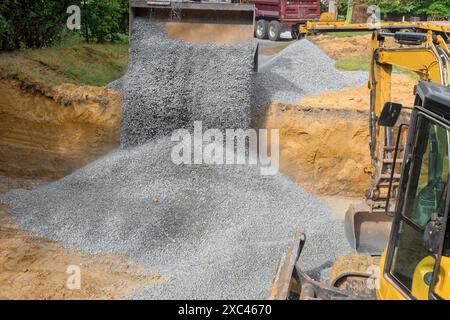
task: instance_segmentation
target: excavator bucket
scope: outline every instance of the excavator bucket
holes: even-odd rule
[[[277,266],[268,297],[269,300],[337,300],[360,299],[360,297],[355,296],[350,292],[344,291],[312,279],[299,268],[299,259],[306,241],[306,235],[299,230],[295,234],[293,239],[281,258]]]
[[[345,220],[345,234],[350,244],[357,252],[372,255],[380,255],[386,247],[389,239],[392,222],[392,218],[383,212],[370,211],[369,207],[363,203],[359,205],[351,205],[346,213]]]
[[[130,0],[130,25],[132,25],[133,21],[136,16],[145,16],[159,21],[164,24],[166,32],[171,38],[181,40],[197,43],[238,44],[248,42],[253,39],[254,31],[254,5],[225,2],[175,1],[153,0],[149,1],[141,0]]]

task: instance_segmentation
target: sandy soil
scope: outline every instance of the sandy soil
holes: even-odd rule
[[[368,147],[369,139],[367,125],[367,113],[348,109],[307,107],[277,103],[269,105],[263,120],[262,127],[280,130],[280,167],[281,171],[302,186],[317,195],[361,196],[369,183],[369,176],[364,173],[364,169],[370,162]]]
[[[103,88],[66,84],[55,87],[48,91],[35,90],[28,88],[18,80],[12,80],[0,79],[0,150],[0,175],[22,178],[53,179],[62,177],[106,153],[118,145],[121,107],[121,97],[119,93]]]
[[[133,290],[158,282],[165,281],[162,277],[143,267],[134,265],[123,257],[113,255],[93,257],[76,251],[65,249],[57,242],[44,239],[20,230],[5,206],[0,206],[0,299],[127,299]],[[74,289],[67,285],[71,278],[67,271],[70,266],[80,267],[80,289]]]
[[[31,189],[64,176],[81,167],[117,146],[120,123],[121,97],[119,93],[102,88],[66,84],[44,89],[30,86],[13,79],[0,79],[0,194],[12,189]],[[162,277],[143,267],[134,265],[126,258],[114,255],[94,257],[72,250],[65,249],[57,242],[41,238],[34,234],[22,231],[7,208],[0,204],[0,299],[126,299],[133,290],[156,282],[163,281]],[[81,289],[70,290],[66,285],[70,275],[66,271],[70,265],[79,266],[81,274]]]
[[[319,94],[309,96],[304,98],[299,101],[298,105],[302,107],[336,109],[344,109],[364,111],[368,111],[370,103],[370,90],[365,86],[363,87],[351,87],[336,91],[326,91]],[[400,102],[407,105],[412,105],[414,101],[413,90],[414,86],[417,82],[407,75],[399,74],[393,74],[392,79],[392,101],[396,102]]]
[[[236,44],[244,43],[252,40],[254,32],[253,25],[247,25],[223,24],[213,23],[166,22],[165,25],[165,29],[167,33],[171,38],[186,41],[198,43]]]
[[[353,87],[337,91],[330,91],[306,97],[294,105],[279,103],[273,103],[269,105],[261,121],[263,127],[273,129],[280,128],[280,170],[299,184],[315,194],[322,196],[340,196],[361,197],[369,185],[370,177],[364,170],[370,165],[369,145],[368,112],[370,99],[367,87]],[[393,79],[393,89],[392,100],[406,104],[412,105],[414,97],[411,92],[416,82],[406,75],[394,74]]]
[[[369,58],[371,54],[371,40],[372,34],[362,35],[350,37],[344,37],[340,38],[334,37],[330,35],[319,35],[311,38],[312,41],[332,58],[334,59],[347,58],[345,59],[354,58],[360,58],[365,57]],[[393,39],[387,38],[386,42],[388,46],[393,47],[397,46]]]

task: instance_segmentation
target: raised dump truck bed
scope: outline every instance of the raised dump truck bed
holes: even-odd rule
[[[130,0],[130,32],[131,32],[134,19],[138,16],[143,16],[158,20],[166,24],[169,29],[170,36],[183,40],[200,42],[229,43],[234,44],[253,40],[254,20],[254,16],[255,8],[253,4],[244,4],[224,2],[179,1],[139,0]]]

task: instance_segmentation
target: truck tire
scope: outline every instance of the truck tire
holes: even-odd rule
[[[274,20],[269,23],[268,37],[269,36],[270,41],[278,41],[280,37],[281,31],[281,25],[278,21]]]
[[[261,39],[267,39],[268,33],[268,28],[269,24],[268,21],[261,19],[259,20],[258,20],[255,26],[255,34],[256,38]]]
[[[300,36],[300,33],[299,29],[300,25],[295,25],[291,27],[291,35],[293,40],[298,40]]]

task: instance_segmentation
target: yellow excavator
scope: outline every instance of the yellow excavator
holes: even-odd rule
[[[372,35],[372,58],[369,83],[370,95],[370,117],[369,121],[371,165],[365,169],[371,176],[371,183],[365,194],[365,202],[351,207],[346,214],[346,236],[352,246],[360,253],[375,254],[380,254],[386,245],[390,230],[400,181],[400,172],[404,147],[400,146],[397,164],[393,166],[394,144],[394,137],[399,134],[400,142],[403,146],[406,139],[406,131],[398,132],[399,125],[408,122],[408,113],[403,113],[398,125],[394,128],[378,126],[378,121],[383,107],[386,103],[391,101],[391,78],[394,66],[400,68],[414,72],[422,79],[446,86],[450,86],[450,51],[443,37],[432,32],[425,33],[407,32],[386,33],[377,31]],[[398,45],[395,47],[388,47],[387,38],[393,38]]]
[[[314,280],[302,271],[299,263],[301,252],[306,240],[306,235],[299,232],[279,263],[269,296],[270,299],[439,299],[450,299],[450,195],[448,186],[450,166],[450,52],[444,38],[431,32],[425,33],[405,32],[389,33],[378,31],[372,37],[372,60],[369,85],[371,91],[370,126],[372,165],[368,171],[373,175],[364,205],[352,207],[346,214],[346,233],[350,242],[359,253],[342,257],[334,264],[327,284]],[[391,76],[394,66],[414,71],[421,79],[414,89],[415,99],[413,108],[391,102]],[[399,46],[388,47],[385,40],[393,37]]]

